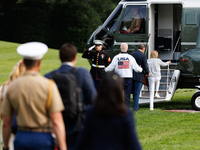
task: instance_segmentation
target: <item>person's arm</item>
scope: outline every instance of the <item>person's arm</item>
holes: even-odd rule
[[[111,59],[108,53],[107,53],[105,57],[105,67],[106,67],[111,63]]]
[[[150,71],[149,73],[149,70],[147,62],[147,58],[145,54],[142,60],[142,66],[140,67],[142,67],[144,72],[149,75]]]
[[[116,57],[114,57],[111,63],[110,62],[110,66],[109,64],[105,69],[105,72],[109,72],[114,70],[115,68],[116,62],[117,64]]]
[[[141,18],[137,19],[135,19],[136,25],[136,27],[130,31],[132,32],[130,33],[134,33],[140,30],[141,20]]]
[[[51,79],[52,75],[52,73],[50,72],[48,73],[47,73],[43,76],[49,79]]]
[[[10,148],[8,147],[9,145],[9,140],[11,132],[11,128],[12,120],[13,117],[3,115],[3,141],[5,150],[6,148]]]
[[[130,27],[126,32],[130,33],[134,33],[140,30],[141,18],[137,19],[134,19]]]
[[[142,72],[143,69],[137,64],[135,58],[133,57],[131,57],[132,60],[131,61],[133,65],[132,66],[133,68],[132,69],[136,72]]]
[[[163,62],[161,59],[160,61],[160,66],[166,66],[172,63],[170,62],[172,61]]]
[[[130,31],[130,33],[135,33],[135,32],[139,31],[140,27],[138,25],[137,27]]]
[[[134,33],[138,31],[139,31],[140,27],[138,26],[132,30],[131,29],[130,27],[128,30],[125,31],[128,33]]]
[[[61,112],[53,112],[55,113],[51,113],[50,116],[51,119],[53,124],[54,131],[56,135],[58,142],[60,150],[67,150],[66,138],[65,129],[63,118]]]
[[[81,85],[83,97],[83,101],[87,104],[93,104],[93,102],[97,94],[93,81],[91,75],[87,70],[82,70],[84,71],[80,72],[80,74],[82,77],[82,83]]]
[[[82,54],[82,58],[87,58],[91,59],[91,52],[90,51],[96,46],[94,45],[92,46],[83,52],[85,53]]]

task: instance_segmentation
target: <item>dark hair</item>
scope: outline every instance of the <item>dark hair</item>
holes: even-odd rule
[[[123,92],[123,80],[120,76],[113,72],[111,72],[107,74],[103,80],[99,88],[97,97],[96,98],[94,104],[94,108],[95,114],[99,117],[101,117],[106,118],[115,116],[122,117],[127,113],[127,109],[126,105],[124,101]]]
[[[141,49],[145,48],[145,44],[141,43],[138,45],[138,49],[143,50]]]
[[[59,54],[60,54],[60,58],[62,62],[71,62],[75,57],[77,53],[77,49],[76,46],[73,45],[68,43],[66,43],[61,46]]]
[[[26,69],[30,69],[35,66],[37,65],[35,64],[39,63],[37,62],[41,60],[35,60],[23,59],[24,64],[26,68]]]

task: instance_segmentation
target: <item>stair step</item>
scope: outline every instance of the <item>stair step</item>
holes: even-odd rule
[[[168,71],[168,69],[161,69],[161,77],[159,89],[158,94],[159,92],[160,98],[155,98],[154,96],[154,102],[168,101],[171,100],[171,99],[173,95],[174,89],[175,91],[175,86],[177,85],[177,81],[173,79],[175,78],[179,79],[180,72],[179,70],[171,69]],[[143,85],[141,91],[140,95],[140,99],[139,103],[141,104],[145,103],[149,103],[149,99],[150,93],[147,86]],[[170,88],[171,93],[169,93],[168,88]]]
[[[170,84],[170,82],[174,72],[174,69],[169,69],[171,70],[165,69],[161,69],[161,77],[159,89],[159,95],[162,97],[158,98],[154,98],[157,99],[165,99],[166,95],[167,95],[168,87]],[[150,93],[149,92],[148,87],[144,85],[141,91],[141,95],[140,95],[141,97],[139,98],[149,98]]]
[[[149,97],[150,95],[149,91],[142,91],[141,96],[142,97]],[[166,91],[159,91],[159,95],[162,97],[165,97],[166,95]]]
[[[167,89],[161,90],[163,89],[159,89],[159,92],[167,92],[168,90]],[[148,92],[150,91],[148,89],[144,89],[141,91]]]
[[[149,99],[149,96],[142,96],[139,98]],[[165,97],[155,98],[154,96],[154,99],[165,99]]]

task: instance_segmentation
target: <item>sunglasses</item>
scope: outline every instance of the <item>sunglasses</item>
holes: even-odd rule
[[[95,46],[100,46],[102,44],[95,44]]]

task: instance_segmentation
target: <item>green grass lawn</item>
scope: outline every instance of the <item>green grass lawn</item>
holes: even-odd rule
[[[199,140],[200,142],[200,137],[198,133],[200,130],[199,126],[200,120],[200,113],[192,113],[170,112],[166,112],[163,110],[172,109],[192,109],[190,104],[190,100],[192,96],[195,92],[195,90],[188,92],[183,92],[186,90],[177,90],[180,92],[175,94],[173,98],[170,102],[165,102],[155,103],[155,107],[154,111],[149,111],[149,105],[145,104],[146,105],[140,105],[141,110],[134,113],[135,115],[138,135],[144,149],[147,150],[181,150],[179,149],[188,150],[196,150],[200,149]]]
[[[155,108],[153,112],[149,110],[149,104],[140,105],[141,110],[134,112],[138,137],[144,150],[200,150],[200,138],[199,134],[200,128],[200,113],[189,113],[167,112],[163,110],[170,109],[192,109],[190,102],[191,97],[195,93],[195,89],[189,90],[182,89],[178,89],[174,96],[172,100],[168,102],[162,102],[154,104]],[[16,49],[20,44],[0,41],[0,85],[7,80],[11,71],[12,71],[13,67],[21,57],[21,56],[17,54]],[[53,49],[49,49],[49,50],[43,59],[40,73],[43,75],[48,72],[60,66],[58,51]],[[78,57],[77,65],[88,69],[90,68],[89,64],[87,60],[81,58],[81,54],[79,52]]]

